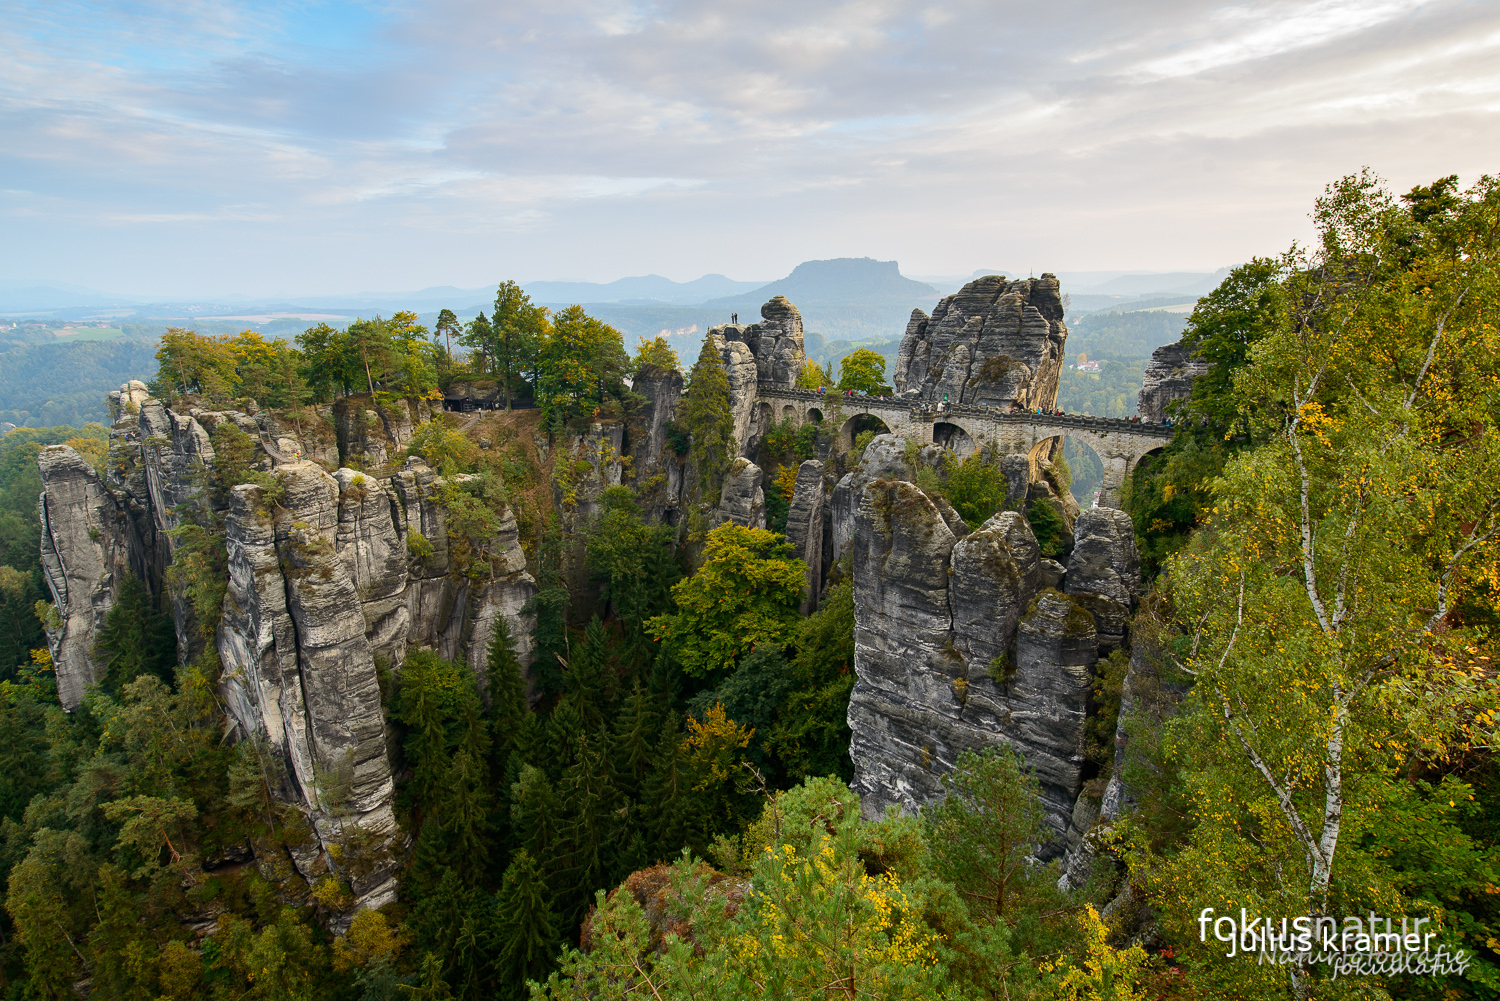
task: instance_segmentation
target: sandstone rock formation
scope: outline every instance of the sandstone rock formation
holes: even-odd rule
[[[757,465],[744,458],[733,459],[723,479],[719,505],[714,518],[715,526],[729,522],[746,527],[762,529],[766,528],[765,504],[762,483],[762,471]]]
[[[823,479],[824,464],[817,460],[805,460],[799,466],[786,524],[786,538],[796,555],[807,564],[807,592],[802,605],[802,614],[808,615],[817,608],[821,589],[823,561],[825,491]]]
[[[351,824],[388,842],[398,834],[392,808],[394,785],[387,757],[377,671],[354,578],[337,548],[340,523],[339,484],[318,466],[304,461],[277,470],[286,505],[272,505],[259,485],[236,486],[226,522],[230,585],[217,643],[224,669],[219,689],[242,736],[264,744],[278,774],[281,798],[300,807],[312,823],[321,848],[343,841]],[[394,866],[377,866],[353,888],[363,906],[379,906],[395,899]],[[316,855],[292,854],[309,883],[321,874]]]
[[[782,295],[776,295],[761,307],[762,323],[746,325],[729,324],[713,328],[711,334],[718,331],[725,340],[743,342],[750,348],[758,373],[758,381],[769,389],[793,389],[806,361],[802,318],[797,308]]]
[[[681,373],[647,365],[635,375],[632,390],[646,399],[647,404],[642,413],[643,429],[631,445],[631,475],[639,493],[643,513],[649,520],[675,522],[683,485],[683,464],[667,431],[676,419],[678,402],[685,386]]]
[[[1142,389],[1138,393],[1137,411],[1142,420],[1159,423],[1165,419],[1167,403],[1190,398],[1193,379],[1206,373],[1208,368],[1206,362],[1192,355],[1189,348],[1179,341],[1156,348],[1153,352],[1144,374]]]
[[[734,439],[737,449],[742,449],[749,443],[758,385],[758,371],[756,359],[750,347],[741,341],[727,338],[721,333],[729,328],[719,327],[710,331],[708,336],[719,350],[729,384],[730,409],[734,423]]]
[[[902,340],[892,378],[896,391],[925,400],[1007,407],[1013,402],[1025,408],[1055,406],[1067,333],[1057,277],[1046,273],[1040,278],[1011,281],[997,275],[977,279],[939,302],[930,317],[919,309],[914,310]]]
[[[849,709],[856,790],[867,815],[878,815],[890,804],[912,811],[942,795],[941,778],[964,752],[1007,742],[1019,750],[1040,782],[1052,836],[1041,852],[1048,859],[1065,851],[1085,773],[1083,734],[1094,667],[1103,642],[1092,603],[1115,603],[1117,594],[1139,592],[1138,562],[1128,521],[1087,512],[1079,520],[1087,543],[1068,570],[1042,558],[1028,520],[1016,511],[1001,511],[974,532],[906,478],[905,458],[891,436],[872,441],[859,468],[840,483],[844,502],[859,497],[849,544],[853,564],[856,682]]]
[[[532,621],[522,609],[535,590],[509,509],[500,512],[486,576],[451,573],[442,480],[419,461],[388,475],[338,467],[332,474],[305,456],[326,455],[335,442],[330,426],[261,412],[168,410],[137,381],[113,393],[109,472],[103,480],[70,447],[50,447],[40,456],[43,560],[58,612],[49,634],[58,670],[60,700],[71,710],[103,672],[92,645],[125,574],[135,573],[159,590],[174,554],[171,532],[189,515],[202,523],[223,519],[230,582],[214,642],[222,667],[220,692],[237,735],[263,745],[276,763],[276,796],[306,813],[313,833],[310,841],[288,847],[298,873],[311,883],[331,865],[330,847],[348,844],[354,827],[367,833],[355,840],[375,854],[348,871],[360,906],[376,906],[392,898],[394,884],[387,849],[397,835],[377,676],[380,664],[397,670],[410,645],[430,646],[447,659],[466,660],[481,677],[497,619],[505,618],[522,663],[529,664]],[[372,461],[411,437],[411,420],[425,412],[400,405],[361,410],[347,400],[343,420],[365,419],[367,432],[346,429],[341,442],[353,460]],[[222,432],[263,476],[262,485],[219,483],[215,443]],[[183,594],[171,595],[181,659],[196,658],[204,634]],[[248,437],[249,444],[222,429],[228,424]]]
[[[129,565],[125,542],[117,530],[117,507],[92,467],[72,448],[61,445],[44,448],[37,458],[43,486],[38,505],[41,527],[41,561],[56,613],[47,630],[60,701],[70,707],[81,703],[85,687],[102,679],[107,666],[94,656],[94,646]]]

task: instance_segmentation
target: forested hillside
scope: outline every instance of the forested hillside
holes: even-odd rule
[[[756,328],[717,328],[685,365],[664,338],[635,344],[583,307],[547,311],[506,281],[487,314],[423,325],[414,313],[307,329],[292,342],[172,329],[153,346],[155,379],[112,394],[106,427],[21,429],[0,440],[0,989],[7,998],[240,999],[722,998],[1187,999],[1500,997],[1500,809],[1494,631],[1500,578],[1500,183],[1461,192],[1450,178],[1394,198],[1369,176],[1334,184],[1316,206],[1319,242],[1237,268],[1187,319],[1182,342],[1208,365],[1125,487],[1124,514],[1068,504],[1069,468],[1044,440],[1029,455],[983,439],[968,453],[882,433],[857,396],[887,392],[885,359],[865,349],[821,365],[807,357],[795,308]],[[1266,919],[1422,918],[1455,963],[1402,973],[1234,955],[1208,921],[1245,911]],[[1064,374],[1058,408],[1128,415],[1136,391],[1121,373],[1178,334],[1170,314],[1112,314],[1078,322],[1068,345],[1104,362],[1096,390]],[[1057,282],[984,283],[996,338],[1049,318]],[[757,383],[826,390],[806,423],[756,406]],[[443,412],[441,401],[454,384],[487,387],[494,410]],[[917,780],[939,791],[914,812],[872,802],[908,803]],[[1009,357],[975,367],[999,387],[1011,374]],[[875,688],[892,715],[869,716]]]

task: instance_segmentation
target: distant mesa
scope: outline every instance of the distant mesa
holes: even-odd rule
[[[882,304],[898,301],[906,303],[938,296],[935,286],[901,276],[897,261],[877,261],[871,258],[840,258],[801,263],[787,277],[742,294],[706,302],[705,306],[739,310],[753,310],[778,294],[804,307],[809,305],[856,302],[869,305]]]

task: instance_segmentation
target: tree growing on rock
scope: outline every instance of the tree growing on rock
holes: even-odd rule
[[[704,501],[717,504],[723,473],[735,451],[733,416],[730,407],[728,378],[717,346],[712,338],[705,338],[699,357],[691,372],[689,390],[680,407],[680,423],[690,436],[690,456],[698,473]]]

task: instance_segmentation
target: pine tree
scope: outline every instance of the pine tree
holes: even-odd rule
[[[498,954],[495,962],[501,997],[520,999],[527,997],[526,980],[541,980],[551,969],[560,944],[557,921],[547,884],[533,856],[524,849],[517,853],[504,875],[502,885],[495,897],[495,909],[499,918],[498,937]]]

